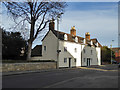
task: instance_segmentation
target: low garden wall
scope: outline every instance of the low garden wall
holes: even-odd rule
[[[16,71],[22,71],[33,70],[37,70],[50,69],[56,69],[56,62],[38,62],[40,63],[36,62],[38,63],[35,62],[33,63],[3,63],[2,66],[2,72]]]

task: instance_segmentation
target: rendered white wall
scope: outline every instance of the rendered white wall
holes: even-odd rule
[[[55,35],[54,35],[52,31],[49,31],[48,35],[46,36],[42,43],[42,53],[43,57],[41,57],[45,60],[57,60],[57,39]],[[44,51],[44,46],[46,46],[46,51]]]
[[[61,51],[59,55],[59,66],[62,67],[68,67],[69,65],[69,58],[73,58],[71,60],[71,64],[73,67],[76,66],[81,66],[81,44],[69,42],[70,41],[59,41],[59,48]],[[67,52],[64,52],[64,47],[67,47]],[[67,58],[67,63],[64,63],[64,58]],[[75,63],[74,61],[74,57],[75,58],[77,59]],[[77,48],[77,52],[75,52],[75,48]]]
[[[83,46],[83,49],[85,49],[85,54],[83,50],[82,51],[82,66],[87,66],[87,58],[91,58],[92,59],[90,63],[90,65],[98,65],[97,56],[97,52],[95,47],[85,46]],[[92,49],[92,53],[91,55],[91,51]],[[84,60],[85,57],[85,62]]]
[[[98,60],[98,65],[101,65],[101,48],[99,47],[96,48]]]

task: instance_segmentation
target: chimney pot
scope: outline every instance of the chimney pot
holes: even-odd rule
[[[85,34],[85,38],[89,40],[90,40],[90,33],[88,32],[86,33]]]
[[[54,30],[55,25],[54,20],[50,20],[49,26],[49,30]]]
[[[70,31],[70,32],[72,36],[76,36],[76,33],[75,26],[73,26]]]

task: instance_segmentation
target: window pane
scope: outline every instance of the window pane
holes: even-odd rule
[[[67,47],[64,47],[64,51],[67,52]]]
[[[85,59],[84,57],[84,61],[85,63]]]
[[[76,62],[76,58],[74,58],[74,62]]]
[[[44,46],[44,51],[46,51],[46,46]]]
[[[83,49],[84,54],[85,53],[85,49]]]
[[[91,51],[91,56],[92,54],[92,49]]]
[[[75,52],[77,52],[77,48],[75,48]]]
[[[67,58],[64,58],[64,63],[67,63]]]

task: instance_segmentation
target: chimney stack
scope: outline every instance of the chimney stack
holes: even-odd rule
[[[88,32],[86,33],[85,34],[85,38],[88,40],[90,40],[90,33]]]
[[[50,20],[49,26],[49,30],[54,30],[55,25],[54,20]]]
[[[70,31],[70,33],[72,36],[76,36],[76,33],[75,26],[73,26]]]

